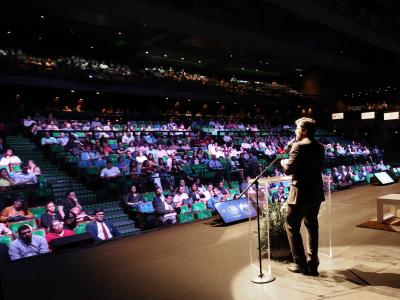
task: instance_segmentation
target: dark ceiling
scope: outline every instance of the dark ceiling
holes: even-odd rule
[[[201,0],[152,0],[74,1],[25,0],[14,3],[3,3],[0,15],[1,37],[0,46],[5,47],[9,46],[21,48],[24,52],[45,55],[72,55],[87,56],[135,65],[171,65],[223,76],[274,78],[295,76],[304,71],[318,69],[349,74],[390,74],[399,71],[400,47],[400,21],[398,0],[363,1],[337,0],[305,1],[255,0],[251,1],[237,0],[221,1]]]

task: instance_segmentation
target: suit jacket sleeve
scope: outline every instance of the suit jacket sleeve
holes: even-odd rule
[[[86,231],[90,233],[93,237],[95,241],[100,241],[99,236],[98,238],[97,226],[96,222],[91,222],[93,223],[88,224],[86,228]]]
[[[296,169],[298,161],[299,151],[299,145],[296,143],[294,143],[291,150],[289,155],[289,159],[287,163],[284,168],[284,170],[285,174],[289,175],[293,175]]]

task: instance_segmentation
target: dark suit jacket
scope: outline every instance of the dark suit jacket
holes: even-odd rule
[[[294,143],[290,152],[289,159],[284,169],[285,173],[288,175],[292,175],[292,180],[291,187],[287,203],[292,204],[316,203],[324,201],[324,195],[322,179],[322,170],[325,153],[323,145],[313,140],[306,138],[299,142]]]
[[[101,240],[98,236],[97,222],[92,222],[88,224],[87,223],[86,231],[90,232],[94,238],[95,241],[101,241]],[[114,227],[112,223],[108,221],[104,221],[104,222],[107,226],[113,236],[113,237],[117,237],[119,234],[118,230]]]
[[[157,202],[154,202],[154,206],[157,214],[161,216],[167,213],[169,213],[170,212],[166,212],[164,204],[161,200]],[[174,202],[172,202],[171,205],[173,209],[176,209],[176,206]]]

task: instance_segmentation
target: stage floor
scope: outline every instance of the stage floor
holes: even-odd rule
[[[130,237],[98,246],[53,256],[47,256],[6,264],[1,268],[4,299],[143,299],[219,299],[342,299],[400,299],[400,233],[360,228],[355,225],[374,218],[376,214],[376,198],[385,194],[400,193],[400,183],[387,186],[364,186],[338,192],[332,194],[333,258],[321,256],[320,277],[309,277],[288,272],[285,264],[277,262],[272,263],[272,271],[277,277],[275,281],[264,285],[257,285],[250,282],[253,273],[257,271],[254,267],[250,267],[249,250],[249,229],[248,222],[222,227],[211,226],[209,221],[194,223],[151,232],[142,235]],[[321,236],[322,243],[327,237]]]

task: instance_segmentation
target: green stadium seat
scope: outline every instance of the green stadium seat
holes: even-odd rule
[[[185,214],[190,212],[190,210],[188,206],[187,205],[183,205],[180,207],[181,211],[180,209],[180,214]]]
[[[15,173],[23,172],[22,171],[22,169],[20,165],[14,165],[10,164],[9,167],[10,172]]]
[[[92,222],[82,222],[84,223],[80,223],[73,229],[75,230],[73,230],[75,234],[80,234],[86,232],[87,223],[88,224]]]
[[[212,214],[210,210],[208,209],[204,209],[206,210],[203,210],[196,212],[196,219],[200,220],[207,219],[212,217]]]
[[[45,229],[41,228],[37,229],[32,230],[32,234],[39,235],[37,236],[45,237],[46,234]]]
[[[233,189],[239,189],[240,187],[239,183],[237,181],[234,181],[230,182],[230,187]]]
[[[13,235],[11,234],[7,234],[5,235],[1,235],[0,238],[0,243],[4,244],[8,246],[9,246],[13,238]]]
[[[179,223],[183,224],[184,223],[189,223],[194,221],[195,220],[194,218],[194,214],[190,212],[190,213],[176,215],[178,216],[178,219]]]
[[[207,209],[206,208],[206,204],[203,202],[199,202],[197,203],[193,203],[192,208],[193,211],[196,212],[203,210]]]
[[[46,208],[45,206],[41,206],[39,207],[34,207],[30,208],[30,210],[36,219],[40,219],[41,215],[42,215],[46,212]]]

